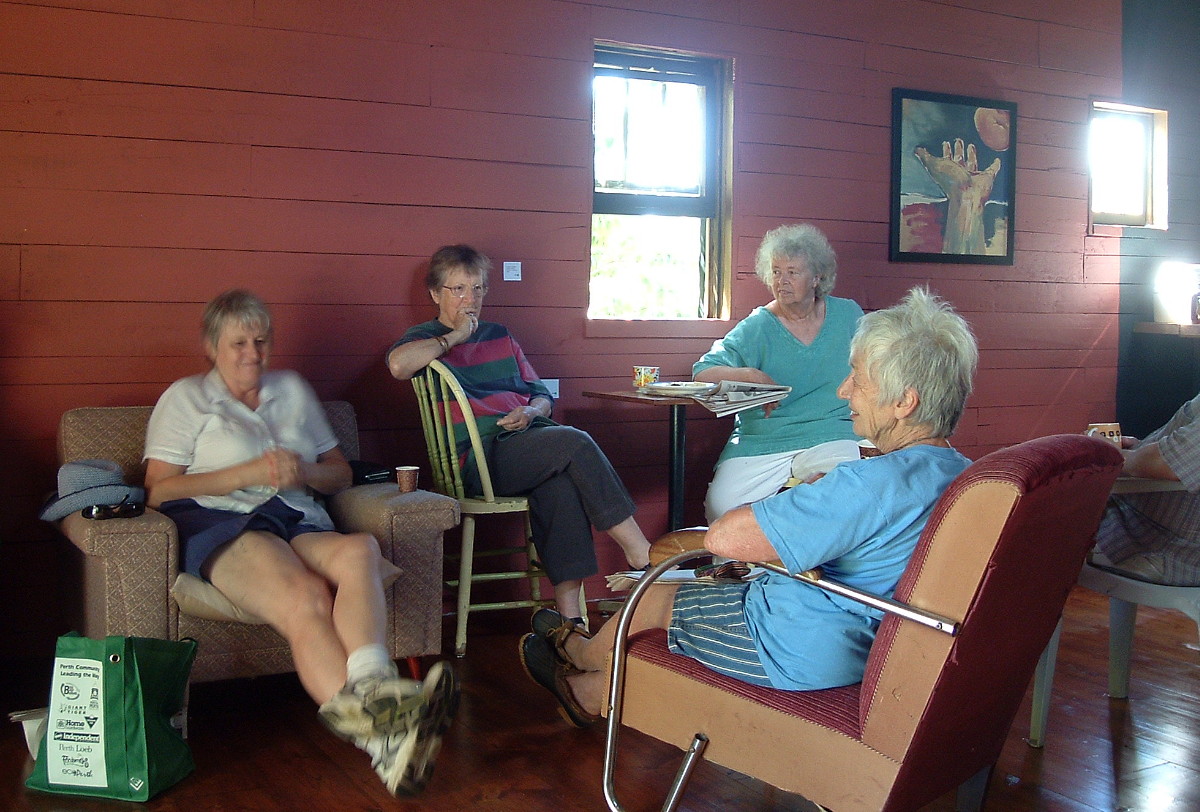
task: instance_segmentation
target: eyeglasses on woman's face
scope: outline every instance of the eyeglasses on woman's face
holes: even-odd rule
[[[452,286],[442,285],[442,288],[458,298],[463,299],[469,294],[477,298],[481,298],[487,294],[489,289],[487,285],[477,284],[471,285],[459,284]]]

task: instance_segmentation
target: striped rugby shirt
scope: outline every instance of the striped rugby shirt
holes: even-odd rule
[[[481,436],[485,438],[500,433],[497,421],[517,407],[528,405],[531,398],[540,396],[554,402],[549,392],[542,383],[517,342],[502,324],[480,321],[476,330],[467,341],[453,347],[439,359],[452,369],[468,398]],[[452,330],[436,319],[409,328],[403,336],[389,348],[388,352],[398,346],[414,341],[447,335]],[[458,404],[452,404],[456,443],[465,470],[470,443]]]

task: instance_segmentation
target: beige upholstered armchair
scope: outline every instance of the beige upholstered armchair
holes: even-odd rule
[[[92,520],[73,512],[59,523],[63,533],[82,553],[84,611],[81,632],[90,637],[114,635],[155,637],[172,640],[193,638],[200,642],[191,677],[196,682],[289,672],[295,669],[284,640],[266,625],[209,619],[184,613],[172,592],[179,574],[178,538],[173,522],[150,508],[141,517]],[[339,530],[369,532],[379,541],[383,556],[400,570],[388,591],[388,639],[392,657],[405,658],[441,652],[442,532],[458,524],[459,512],[456,500],[424,491],[401,494],[394,482],[355,486],[327,499],[327,506]],[[72,409],[63,415],[57,436],[60,462],[94,458],[115,460],[122,467],[128,484],[141,485],[145,474],[141,459],[150,407],[100,407]],[[354,409],[345,401],[323,403],[341,449],[348,459],[357,458],[360,450]]]

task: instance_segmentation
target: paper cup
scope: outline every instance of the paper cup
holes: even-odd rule
[[[1122,435],[1119,423],[1092,423],[1088,425],[1085,434],[1114,443],[1120,449],[1122,445]]]
[[[415,491],[417,489],[419,466],[399,466],[395,468],[398,486],[401,493],[407,493]]]
[[[659,366],[633,366],[633,384],[635,388],[643,387],[656,382],[659,380]]]

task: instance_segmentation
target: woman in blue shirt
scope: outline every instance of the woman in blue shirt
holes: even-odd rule
[[[862,317],[850,347],[850,371],[836,391],[848,404],[854,432],[876,444],[881,455],[842,463],[823,477],[748,506],[735,508],[715,521],[704,536],[704,547],[713,553],[747,561],[780,560],[793,574],[819,566],[832,578],[849,586],[891,597],[940,494],[970,463],[948,442],[970,393],[977,360],[976,343],[966,322],[945,303],[922,289],[913,289],[901,304]],[[666,628],[671,651],[694,658],[710,669],[756,685],[792,690],[816,690],[860,682],[881,615],[877,610],[770,572],[748,583],[656,585],[646,591],[632,621],[631,634],[649,628]],[[606,658],[612,647],[617,623],[607,623],[589,640],[542,610],[534,616],[535,632],[522,639],[520,653],[528,675],[555,695],[569,719],[580,726],[596,721],[604,695]]]
[[[848,347],[862,310],[854,301],[830,296],[836,277],[836,255],[822,233],[812,225],[783,225],[765,234],[756,256],[756,273],[772,292],[773,301],[752,311],[692,367],[694,380],[714,383],[727,380],[792,386],[792,392],[780,403],[736,413],[734,430],[720,456],[704,504],[709,523],[732,508],[762,499],[779,491],[792,475],[802,480],[826,472],[842,461],[860,457],[846,404],[837,396],[837,388],[848,372]]]

